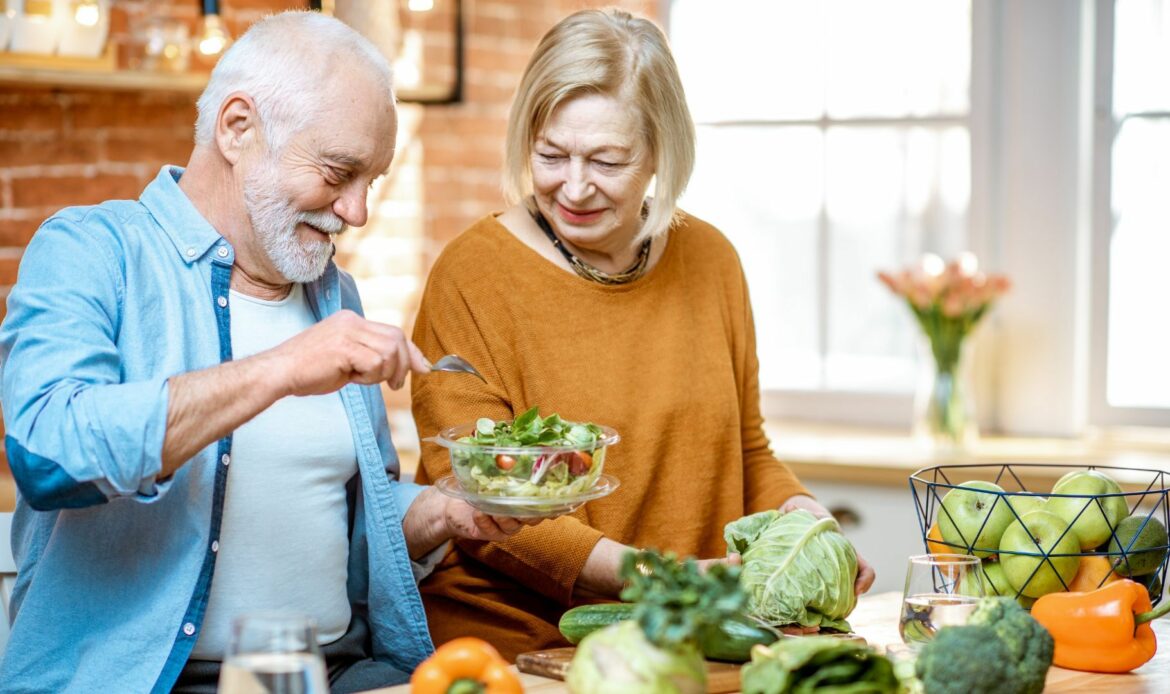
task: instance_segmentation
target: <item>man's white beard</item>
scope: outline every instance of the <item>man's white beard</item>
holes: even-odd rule
[[[297,235],[296,225],[304,222],[326,233],[339,234],[346,230],[346,225],[340,217],[328,210],[303,212],[295,209],[287,200],[280,187],[280,177],[278,169],[270,160],[246,177],[244,190],[245,206],[255,232],[274,267],[290,282],[305,283],[316,280],[323,274],[332,254],[332,241],[312,239],[302,241]]]

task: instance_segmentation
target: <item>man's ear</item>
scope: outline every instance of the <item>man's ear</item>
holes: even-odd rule
[[[234,92],[226,98],[221,106],[216,122],[215,139],[221,154],[231,165],[235,165],[246,150],[255,145],[260,134],[260,123],[255,104],[250,96],[242,92]]]

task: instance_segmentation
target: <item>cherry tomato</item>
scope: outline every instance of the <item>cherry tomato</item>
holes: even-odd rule
[[[569,454],[566,461],[568,465],[569,471],[574,477],[586,474],[592,467],[592,457],[590,453],[580,451],[576,451]]]
[[[499,454],[494,457],[498,468],[505,471],[508,471],[514,468],[516,464],[516,460],[511,456],[503,454]]]

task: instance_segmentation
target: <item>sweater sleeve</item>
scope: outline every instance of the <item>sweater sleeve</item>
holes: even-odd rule
[[[506,320],[504,307],[493,310],[490,293],[473,284],[461,285],[458,263],[445,263],[441,257],[427,280],[412,338],[428,359],[434,360],[445,354],[458,354],[474,364],[488,383],[466,376],[438,373],[412,380],[412,410],[420,437],[432,436],[445,428],[485,417],[497,420],[510,419],[535,403],[524,402],[517,358],[502,339],[490,340],[486,336],[495,322]],[[457,544],[461,550],[471,557],[510,576],[558,603],[569,605],[578,575],[602,533],[572,516],[562,516],[525,529],[505,541],[492,543],[464,541]],[[435,444],[423,442],[418,479],[425,483],[452,472],[447,450]]]
[[[788,466],[778,460],[772,451],[763,427],[763,418],[760,407],[759,368],[753,318],[746,280],[743,276],[741,267],[737,269],[742,288],[738,294],[743,304],[743,328],[742,351],[737,361],[743,368],[739,378],[741,385],[741,437],[743,449],[745,509],[749,514],[776,508],[792,496],[800,494],[811,495]]]

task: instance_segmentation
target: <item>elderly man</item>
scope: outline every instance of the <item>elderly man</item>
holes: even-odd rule
[[[11,640],[0,667],[3,691],[213,691],[234,616],[256,610],[292,610],[314,617],[335,693],[400,682],[432,649],[415,581],[436,561],[449,537],[498,540],[522,527],[515,519],[490,518],[431,489],[400,483],[378,383],[401,387],[408,372],[427,373],[428,362],[399,329],[363,319],[353,281],[332,263],[332,236],[366,222],[366,190],[392,163],[396,125],[389,65],[371,44],[339,21],[311,13],[287,13],[257,23],[223,56],[199,101],[194,150],[186,168],[165,167],[138,199],[63,210],[44,223],[27,249],[0,334],[7,452],[20,492],[12,539],[18,563]]]

